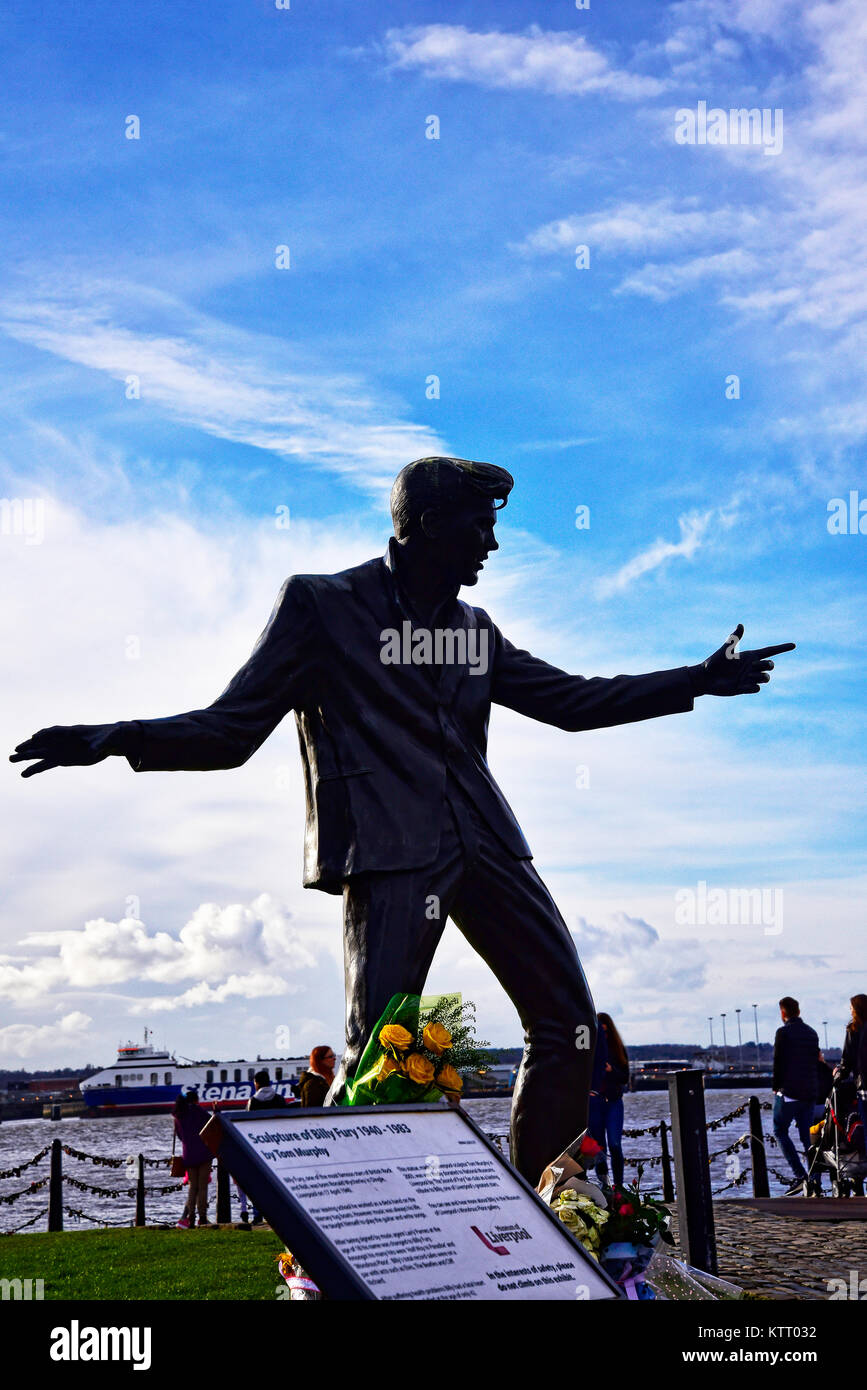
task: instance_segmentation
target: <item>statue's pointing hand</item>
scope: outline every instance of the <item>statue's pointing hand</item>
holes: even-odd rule
[[[700,665],[689,668],[696,693],[723,696],[731,696],[748,693],[758,693],[762,684],[768,683],[775,664],[771,658],[781,653],[794,650],[796,643],[789,642],[749,651],[738,651],[738,645],[744,634],[744,626],[739,623],[725,643]]]

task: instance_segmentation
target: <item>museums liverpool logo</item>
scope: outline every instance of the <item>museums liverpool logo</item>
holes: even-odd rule
[[[509,1255],[509,1248],[505,1242],[508,1241],[514,1244],[526,1239],[530,1240],[530,1233],[525,1229],[517,1225],[511,1225],[497,1226],[486,1232],[474,1225],[470,1227],[480,1240],[493,1252],[499,1255]]]

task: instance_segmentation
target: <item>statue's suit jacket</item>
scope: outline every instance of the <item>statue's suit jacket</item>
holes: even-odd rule
[[[224,769],[244,764],[290,709],[295,712],[304,770],[307,811],[303,884],[337,893],[354,873],[414,869],[435,861],[443,822],[447,769],[456,778],[510,855],[531,858],[528,845],[486,762],[488,720],[492,701],[570,732],[610,726],[691,710],[694,694],[686,667],[643,675],[588,679],[567,673],[512,646],[483,611],[455,599],[441,622],[452,629],[477,627],[481,651],[487,642],[487,671],[456,664],[439,667],[382,664],[383,632],[400,628],[408,613],[395,572],[395,541],[386,556],[333,575],[296,575],[285,581],[267,625],[246,662],[212,706],[173,717],[132,721],[126,726],[128,763],[137,771]]]

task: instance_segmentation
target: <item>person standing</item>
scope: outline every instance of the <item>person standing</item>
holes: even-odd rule
[[[336,1056],[332,1048],[326,1045],[321,1045],[313,1048],[310,1054],[309,1068],[302,1072],[299,1082],[300,1101],[302,1105],[309,1108],[323,1106],[328,1092],[334,1080],[334,1068]]]
[[[858,1089],[858,1107],[862,1122],[864,1140],[867,1147],[867,1022],[861,1029],[859,1042],[858,1063],[858,1075],[856,1082]]]
[[[782,1023],[775,1036],[772,1083],[775,1094],[773,1117],[774,1133],[781,1150],[795,1176],[785,1195],[795,1195],[804,1191],[808,1174],[788,1132],[794,1120],[805,1156],[811,1144],[810,1131],[817,1092],[817,1071],[820,1054],[818,1034],[801,1019],[798,1001],[787,995],[779,1001]]]
[[[255,1091],[248,1101],[246,1107],[247,1111],[287,1108],[288,1103],[285,1098],[271,1081],[268,1069],[262,1069],[254,1074]],[[254,1203],[252,1207],[252,1225],[262,1224],[263,1218]],[[242,1211],[241,1222],[243,1226],[247,1225],[246,1208],[247,1196],[241,1192]]]
[[[262,1109],[286,1108],[287,1104],[285,1097],[277,1091],[276,1086],[272,1084],[267,1069],[262,1069],[255,1074],[254,1081],[256,1088],[253,1096],[248,1100],[246,1110],[251,1111]]]
[[[181,1143],[188,1184],[187,1198],[183,1212],[177,1226],[184,1229],[192,1228],[195,1224],[197,1212],[199,1226],[211,1224],[207,1218],[208,1192],[213,1156],[200,1137],[201,1131],[210,1118],[209,1113],[200,1105],[196,1087],[184,1086],[176,1099],[173,1116],[174,1131]]]
[[[614,1186],[621,1186],[624,1178],[624,1162],[622,1144],[624,1114],[623,1093],[629,1082],[629,1070],[628,1055],[616,1026],[608,1012],[598,1012],[599,1028],[593,1074],[589,1113],[589,1127],[591,1135],[603,1147],[596,1164],[596,1172],[603,1184],[608,1180],[607,1152],[610,1152]]]
[[[867,994],[858,994],[850,998],[851,1018],[846,1028],[840,1063],[835,1070],[835,1078],[851,1078],[855,1083],[857,1089],[862,1089],[867,1081],[860,1073],[859,1054],[864,1027],[867,1022]]]
[[[851,1017],[846,1029],[840,1064],[835,1070],[835,1078],[852,1078],[856,1089],[858,1109],[862,1124],[865,1145],[867,1145],[867,994],[860,993],[850,998]]]

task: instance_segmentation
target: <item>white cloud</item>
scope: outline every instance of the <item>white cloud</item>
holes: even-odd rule
[[[723,278],[730,282],[734,279],[743,279],[755,269],[756,261],[753,256],[738,248],[728,251],[684,261],[674,265],[648,264],[636,273],[626,276],[614,293],[633,293],[663,301],[694,287],[700,282],[712,278]]]
[[[696,199],[685,199],[679,208],[670,196],[648,203],[625,201],[605,210],[580,215],[576,214],[549,222],[528,235],[517,249],[528,254],[549,254],[572,253],[576,244],[588,244],[592,250],[625,251],[679,248],[736,236],[745,237],[758,225],[758,218],[748,211],[732,208],[709,209],[696,206]]]
[[[56,1065],[61,1066],[71,1065],[66,1059],[70,1048],[80,1052],[81,1046],[88,1038],[92,1018],[79,1011],[73,1011],[60,1018],[57,1023],[37,1025],[33,1024],[13,1024],[0,1028],[0,1059],[9,1062],[15,1059],[31,1058],[40,1052],[51,1051],[57,1057]]]
[[[0,992],[11,999],[46,997],[51,991],[73,988],[90,990],[132,982],[171,983],[191,979],[198,983],[180,996],[159,998],[146,1005],[151,1009],[170,1009],[222,1002],[233,996],[251,998],[289,992],[288,982],[274,971],[276,966],[296,973],[316,966],[316,957],[290,922],[292,914],[266,894],[260,894],[250,905],[203,903],[175,937],[165,931],[150,932],[143,922],[129,918],[114,922],[103,919],[87,921],[81,929],[29,933],[19,944],[32,953],[41,953],[23,965],[7,957],[0,969]]]
[[[596,593],[602,599],[623,591],[639,578],[658,568],[669,560],[676,557],[692,559],[702,544],[713,514],[708,512],[703,514],[694,513],[680,517],[678,521],[681,537],[680,542],[671,542],[659,539],[622,566],[612,575],[600,578],[596,584]]]
[[[221,1004],[232,998],[253,999],[288,995],[296,986],[291,986],[282,976],[261,972],[250,972],[243,975],[233,974],[215,988],[202,981],[177,996],[154,996],[146,1000],[138,1001],[130,1007],[130,1014],[143,1015],[175,1011],[180,1008],[197,1008],[210,1004]]]
[[[612,67],[605,55],[592,47],[583,36],[566,32],[546,31],[533,24],[523,35],[496,31],[474,32],[461,25],[434,24],[425,26],[391,29],[385,35],[385,47],[391,68],[403,70],[415,68],[434,80],[472,82],[488,88],[515,90],[536,90],[555,95],[603,94],[627,101],[653,96],[664,90],[665,83],[655,78]]]
[[[357,377],[321,370],[301,369],[287,345],[231,329],[164,296],[136,287],[81,281],[70,289],[48,283],[39,291],[0,302],[0,329],[12,338],[125,383],[130,374],[138,377],[142,403],[155,405],[172,418],[216,436],[334,472],[355,486],[380,494],[388,489],[398,468],[414,457],[447,451],[432,430],[401,420],[402,406]],[[143,307],[172,327],[167,331],[132,329],[124,319],[140,319]]]
[[[580,956],[586,964],[588,978],[595,993],[603,988],[608,998],[641,988],[650,977],[656,989],[673,1001],[673,996],[701,990],[704,985],[708,959],[706,947],[695,939],[663,941],[654,927],[644,920],[619,912],[612,915],[605,926],[597,926],[580,917],[572,933]]]
[[[695,197],[632,199],[619,206],[556,218],[530,232],[516,247],[524,256],[566,255],[583,242],[603,252],[642,258],[617,284],[614,293],[642,295],[660,303],[685,292],[702,293],[754,327],[764,319],[768,338],[762,346],[752,334],[753,346],[793,373],[792,391],[802,404],[798,417],[766,423],[767,435],[814,437],[822,449],[863,439],[862,381],[854,366],[867,349],[867,289],[862,268],[867,260],[867,112],[863,95],[863,74],[867,53],[867,13],[862,0],[844,0],[805,7],[794,0],[687,0],[670,6],[664,19],[671,27],[659,44],[640,44],[635,52],[642,62],[678,84],[680,103],[690,105],[702,98],[710,105],[782,108],[786,143],[778,159],[755,161],[754,150],[736,145],[675,148],[673,112],[659,105],[644,107],[642,117],[658,153],[670,142],[667,176],[702,190],[700,208]],[[779,55],[768,69],[769,43]],[[757,73],[767,72],[765,85],[756,88]],[[641,264],[652,251],[655,262]]]

